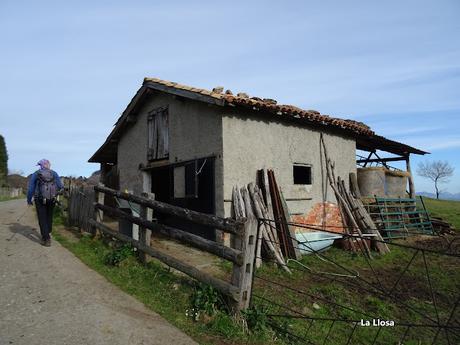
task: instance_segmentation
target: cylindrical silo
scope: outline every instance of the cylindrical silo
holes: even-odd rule
[[[373,197],[371,196],[385,197],[385,173],[386,169],[381,167],[371,167],[367,168],[357,168],[357,177],[359,189],[362,197]]]

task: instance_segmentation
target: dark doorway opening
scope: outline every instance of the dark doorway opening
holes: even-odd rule
[[[166,166],[153,169],[151,175],[152,191],[155,195],[155,199],[159,201],[167,203],[171,203],[170,197],[171,183],[171,170],[169,166]]]
[[[170,165],[152,170],[152,191],[155,195],[156,200],[208,214],[215,214],[215,166],[214,157],[208,157],[191,161]],[[211,240],[215,240],[215,229],[205,226],[198,225],[166,215],[156,215],[160,222],[200,236]],[[184,192],[182,196],[175,195],[174,180],[175,169],[184,167],[183,184]]]

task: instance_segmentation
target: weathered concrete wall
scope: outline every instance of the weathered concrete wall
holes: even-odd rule
[[[326,179],[326,173],[321,166],[322,161],[320,145],[320,131],[287,123],[270,121],[232,114],[223,115],[224,184],[225,215],[229,217],[231,209],[231,193],[234,185],[243,185],[256,180],[256,170],[264,168],[272,168],[288,205],[291,214],[305,214],[317,203],[323,201],[323,186],[326,190],[325,197],[326,201],[336,202],[334,195]],[[340,176],[348,183],[349,172],[356,172],[355,154],[356,146],[353,139],[333,134],[323,134],[330,158],[335,162],[336,176]],[[293,176],[293,163],[312,164],[312,185],[294,185]]]
[[[215,156],[216,214],[220,216],[230,216],[232,186],[237,185],[241,186],[250,182],[255,182],[257,169],[272,168],[290,209],[291,214],[305,214],[316,204],[323,201],[323,187],[326,191],[325,201],[336,202],[321,165],[320,130],[282,122],[268,121],[264,119],[229,113],[222,114],[223,109],[198,102],[176,98],[168,94],[152,93],[139,111],[137,120],[123,135],[118,146],[118,166],[120,173],[120,189],[127,189],[139,194],[142,190],[142,173],[139,169],[139,164],[147,164],[147,122],[148,112],[158,107],[169,106],[169,124],[170,150],[169,163],[179,162],[207,156]],[[336,163],[336,175],[344,178],[348,183],[348,173],[356,172],[355,157],[355,143],[353,139],[338,135],[325,133],[324,137],[330,157]],[[312,185],[293,185],[293,163],[312,164]]]
[[[139,164],[147,164],[147,129],[148,113],[153,109],[164,106],[169,106],[169,163],[185,161],[203,157],[215,155],[216,211],[217,215],[223,215],[223,187],[222,136],[222,127],[221,116],[217,113],[217,108],[201,103],[174,97],[170,95],[151,92],[138,113],[137,120],[123,135],[118,145],[118,164],[120,175],[120,190],[128,189],[136,193],[142,192],[142,174],[139,168]]]

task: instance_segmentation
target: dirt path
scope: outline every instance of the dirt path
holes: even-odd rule
[[[158,344],[196,344],[193,340],[132,297],[123,292],[86,266],[68,251],[54,241],[51,248],[44,247],[39,244],[39,234],[34,207],[27,208],[25,200],[15,200],[0,203],[0,344],[48,345],[107,344],[113,345]]]

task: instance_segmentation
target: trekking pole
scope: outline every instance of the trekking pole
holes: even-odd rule
[[[28,208],[26,208],[26,209],[22,214],[20,217],[18,217],[16,221],[19,222],[25,215],[28,211]]]

